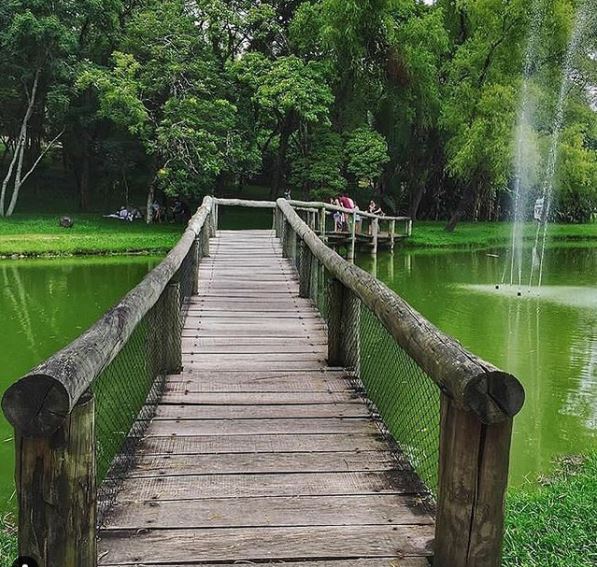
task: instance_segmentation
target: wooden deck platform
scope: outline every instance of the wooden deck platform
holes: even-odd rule
[[[327,344],[324,322],[309,301],[298,297],[298,281],[291,263],[282,257],[281,247],[271,231],[220,232],[211,244],[211,257],[201,262],[199,295],[193,299],[183,331],[184,373],[168,377],[165,392],[140,448],[137,463],[122,487],[114,508],[100,534],[99,565],[146,565],[284,565],[288,567],[426,567],[434,532],[433,519],[421,510],[413,478],[399,466],[343,369],[326,367]]]

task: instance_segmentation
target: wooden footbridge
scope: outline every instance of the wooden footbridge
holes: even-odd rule
[[[325,216],[325,206],[283,201],[262,204],[206,199],[171,254],[114,308],[81,337],[12,386],[3,398],[3,410],[15,428],[19,551],[42,567],[274,565],[292,567],[499,566],[512,418],[521,408],[525,394],[518,380],[474,356],[432,326],[387,287],[333,252],[313,229],[313,209]],[[274,230],[217,231],[219,206],[264,206],[272,209]]]

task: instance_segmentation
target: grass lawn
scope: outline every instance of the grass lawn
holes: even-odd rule
[[[512,233],[512,225],[508,223],[492,223],[488,222],[470,223],[460,223],[452,234],[444,231],[445,222],[437,222],[421,221],[414,224],[412,237],[406,242],[409,247],[462,247],[466,246],[475,247],[501,246],[510,244]],[[548,235],[551,241],[592,240],[597,242],[597,224],[555,224],[548,227]],[[535,237],[536,227],[533,223],[527,223],[524,235],[526,240],[533,241]]]
[[[58,215],[29,215],[19,214],[9,219],[0,219],[0,256],[22,255],[27,256],[54,255],[117,254],[145,252],[161,254],[169,250],[178,240],[182,232],[183,226],[167,224],[148,226],[141,221],[126,223],[113,219],[102,219],[99,215],[83,214],[74,216],[75,226],[71,229],[64,229],[58,226]],[[508,245],[511,237],[511,225],[507,223],[460,223],[454,233],[445,233],[442,222],[417,222],[414,227],[413,235],[407,242],[408,247],[483,247]],[[237,228],[271,228],[271,211],[223,209],[221,213],[221,226],[226,229]],[[580,225],[552,225],[549,231],[551,241],[597,241],[597,224]],[[525,237],[531,241],[534,237],[534,226],[530,224],[526,228]]]
[[[17,556],[16,528],[7,515],[0,515],[0,567],[6,567],[10,566]]]
[[[0,256],[21,255],[29,256],[48,255],[103,254],[117,254],[143,252],[163,253],[171,249],[179,239],[183,229],[181,225],[164,224],[148,226],[142,221],[127,223],[113,219],[104,219],[95,215],[77,215],[73,217],[75,224],[72,229],[59,228],[57,215],[16,215],[8,219],[0,219]]]
[[[543,480],[539,486],[512,490],[509,496],[503,565],[507,567],[586,567],[597,564],[597,452],[585,457],[570,457],[561,462],[557,472],[552,478]]]

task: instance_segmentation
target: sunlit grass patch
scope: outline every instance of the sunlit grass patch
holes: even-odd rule
[[[587,567],[597,564],[597,452],[585,457],[569,457],[560,461],[556,472],[550,478],[540,478],[538,484],[512,490],[508,498],[504,556],[504,565],[510,567]]]

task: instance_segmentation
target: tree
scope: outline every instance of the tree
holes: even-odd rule
[[[236,161],[242,152],[236,118],[236,108],[227,98],[227,83],[210,47],[197,29],[193,15],[187,10],[184,2],[177,0],[165,2],[151,1],[134,13],[126,27],[126,34],[119,51],[114,52],[112,69],[90,66],[82,73],[78,86],[83,89],[93,86],[99,98],[99,114],[128,129],[131,134],[139,138],[149,158],[151,171],[147,195],[148,223],[150,220],[150,207],[158,187],[170,194],[186,195],[199,194],[212,190],[217,176],[224,171],[236,169]]]
[[[235,66],[235,71],[238,81],[251,91],[251,98],[255,106],[256,120],[259,129],[270,131],[266,146],[267,150],[274,137],[278,139],[272,178],[272,196],[280,196],[287,173],[287,157],[292,136],[298,139],[308,134],[310,128],[318,124],[329,124],[329,111],[334,99],[327,81],[325,65],[318,62],[305,62],[293,55],[280,57],[272,61],[257,53],[248,53]]]
[[[41,148],[45,123],[51,119],[58,123],[66,102],[62,92],[62,82],[68,74],[67,64],[72,54],[74,39],[71,16],[69,10],[71,3],[65,0],[52,9],[29,0],[14,0],[4,6],[0,15],[3,25],[0,29],[0,67],[10,86],[5,91],[12,100],[12,106],[20,116],[17,120],[17,129],[13,124],[12,157],[0,188],[0,216],[11,216],[14,212],[22,186],[33,173],[45,155],[62,135],[63,131],[59,130],[45,147]],[[48,130],[55,128],[55,124],[48,124]],[[51,105],[53,113],[47,112]],[[13,192],[9,195],[9,184]]]

